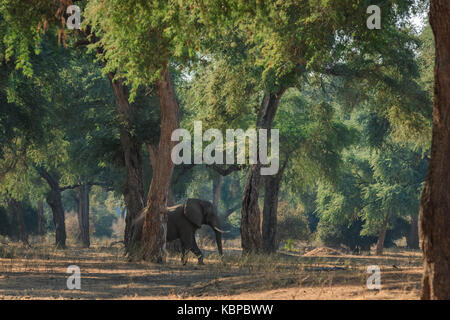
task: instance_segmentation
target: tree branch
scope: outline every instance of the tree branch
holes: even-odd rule
[[[212,165],[206,165],[206,167],[212,169],[218,173],[223,176],[226,176],[230,174],[235,171],[239,171],[245,168],[247,166],[245,165],[239,165],[237,164],[231,165],[227,168],[222,168],[224,167],[214,164],[210,164]]]

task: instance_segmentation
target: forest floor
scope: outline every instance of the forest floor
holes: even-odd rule
[[[300,250],[292,252],[282,251],[274,255],[258,255],[242,258],[240,254],[239,242],[230,240],[224,242],[224,256],[221,261],[215,253],[213,246],[199,246],[205,251],[205,265],[197,265],[195,257],[190,255],[189,263],[185,266],[181,265],[180,257],[176,255],[169,256],[166,263],[162,265],[143,262],[126,262],[121,244],[110,246],[111,241],[94,242],[91,248],[85,250],[72,244],[66,250],[57,250],[47,241],[34,240],[30,249],[15,243],[0,242],[0,299],[246,299],[250,300],[283,299],[418,299],[422,270],[421,252],[398,248],[386,250],[382,257],[371,255],[350,255],[326,249],[316,249],[305,254]],[[67,279],[71,274],[65,273],[69,265],[77,265],[81,271],[81,290],[67,290]],[[381,290],[369,290],[366,285],[369,275],[366,268],[371,265],[377,265],[381,270]]]

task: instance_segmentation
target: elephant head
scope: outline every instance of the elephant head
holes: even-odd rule
[[[222,235],[223,231],[219,229],[218,218],[217,213],[214,207],[211,202],[198,199],[189,199],[185,202],[184,209],[184,213],[188,220],[192,223],[199,228],[204,224],[208,225],[214,230],[219,254],[222,255]]]

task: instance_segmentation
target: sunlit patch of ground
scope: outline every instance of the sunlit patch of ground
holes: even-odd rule
[[[241,258],[239,249],[234,242],[225,242],[223,259],[219,260],[212,246],[206,248],[205,265],[197,266],[195,257],[191,256],[188,265],[182,266],[179,256],[169,256],[166,264],[160,265],[143,262],[127,262],[120,245],[110,247],[110,241],[96,242],[90,249],[82,249],[74,245],[65,250],[55,250],[49,242],[35,239],[31,248],[25,248],[18,244],[0,243],[0,299],[253,299],[257,300],[272,299],[418,299],[422,269],[422,260],[420,251],[393,249],[387,250],[384,256],[358,255],[307,256],[297,253],[282,251],[276,255],[267,256],[259,255]],[[368,290],[366,284],[368,276],[367,269],[368,265],[378,265],[381,269],[381,290]],[[81,290],[68,290],[66,284],[69,275],[66,271],[69,265],[78,265],[81,270]]]

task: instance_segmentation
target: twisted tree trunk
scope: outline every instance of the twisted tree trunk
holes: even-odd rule
[[[47,195],[46,200],[48,204],[52,210],[55,229],[55,243],[56,247],[62,249],[66,248],[66,239],[65,218],[64,211],[62,203],[61,192],[59,184],[59,179],[58,174],[54,173],[52,174],[48,172],[44,169],[40,167],[38,171],[42,178],[44,178],[50,187],[50,190]]]
[[[153,173],[146,206],[143,210],[145,217],[142,234],[143,248],[142,247],[143,259],[161,263],[165,261],[167,226],[167,216],[166,209],[171,179],[173,172],[174,164],[171,158],[171,151],[177,142],[171,140],[171,135],[174,130],[179,128],[180,118],[180,111],[178,103],[170,76],[169,69],[168,65],[161,75],[161,79],[156,82],[157,96],[160,104],[161,122],[161,133],[158,147],[154,154],[154,165],[152,165]]]
[[[261,247],[261,216],[260,209],[258,204],[259,190],[261,182],[261,173],[260,175],[261,164],[258,156],[258,163],[252,165],[243,191],[241,215],[241,224],[240,228],[241,234],[241,241],[243,252],[243,254],[260,251]],[[282,89],[276,94],[268,94],[264,96],[261,107],[258,114],[257,123],[257,128],[268,129],[268,138],[270,135],[270,130],[282,96],[286,89]]]
[[[422,193],[419,224],[419,231],[424,258],[424,273],[422,283],[422,299],[450,299],[450,193],[449,189],[450,181],[450,45],[450,0],[430,0],[430,21],[435,37],[436,56],[435,63],[435,79],[432,142],[430,163],[424,189]]]

